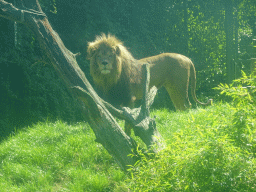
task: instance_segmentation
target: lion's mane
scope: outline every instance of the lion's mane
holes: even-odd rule
[[[112,104],[116,106],[124,105],[125,106],[131,106],[134,100],[135,100],[133,92],[133,86],[136,86],[136,84],[140,84],[141,79],[140,74],[141,65],[138,65],[138,61],[134,59],[134,58],[131,54],[115,36],[102,34],[101,36],[97,36],[95,41],[88,43],[87,56],[90,61],[90,73],[96,86],[96,90],[98,91],[99,95]],[[115,61],[113,64],[113,68],[109,74],[103,75],[99,69],[96,59],[100,50],[107,47],[112,48],[115,52]]]

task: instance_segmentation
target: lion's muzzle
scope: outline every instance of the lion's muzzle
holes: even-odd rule
[[[101,72],[101,73],[105,75],[110,73],[112,69],[112,64],[106,60],[104,60],[100,63],[99,68]]]
[[[107,61],[103,61],[102,64],[103,65],[105,66],[109,64]]]

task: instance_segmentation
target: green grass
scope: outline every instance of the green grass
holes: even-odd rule
[[[115,183],[123,179],[125,175],[120,169],[108,153],[104,150],[102,146],[94,142],[95,137],[88,125],[84,123],[80,123],[76,125],[71,126],[59,121],[55,123],[41,123],[29,128],[25,131],[21,131],[0,144],[0,189],[6,191],[95,191],[107,191],[114,186]]]
[[[194,109],[184,112],[172,112],[165,109],[152,111],[152,117],[156,116],[157,127],[167,144],[167,148],[151,159],[142,155],[143,159],[130,169],[129,174],[125,174],[101,145],[95,142],[95,137],[92,131],[86,123],[78,123],[74,125],[69,125],[60,121],[53,123],[46,122],[37,124],[18,132],[0,143],[0,188],[10,192],[21,191],[115,191],[215,191],[256,191],[256,163],[255,158],[256,146],[255,111],[249,111],[245,108],[238,108],[234,105],[220,103],[204,109]],[[141,142],[137,137],[136,141]]]

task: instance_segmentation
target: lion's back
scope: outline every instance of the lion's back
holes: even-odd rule
[[[183,55],[175,53],[163,53],[158,55],[141,59],[140,62],[144,62],[149,64],[150,66],[150,75],[151,73],[150,84],[151,86],[155,85],[158,89],[159,88],[166,85],[167,84],[172,84],[177,83],[178,79],[181,79],[183,76],[187,78],[188,74],[187,74],[189,69],[190,69],[191,62],[189,58]]]

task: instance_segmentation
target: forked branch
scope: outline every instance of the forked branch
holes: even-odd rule
[[[132,109],[125,107],[121,110],[117,109],[110,104],[102,100],[102,101],[111,114],[120,119],[124,120],[131,126],[135,133],[135,135],[140,137],[150,150],[152,152],[157,152],[165,147],[163,140],[160,134],[156,128],[156,124],[154,119],[150,118],[150,108],[153,103],[155,96],[157,92],[157,87],[152,87],[149,93],[148,91],[150,76],[149,68],[147,64],[144,64],[142,68],[143,72],[143,93],[142,106],[138,108]],[[75,87],[78,94],[80,98],[86,102],[85,98],[91,97],[89,93],[79,87]]]

